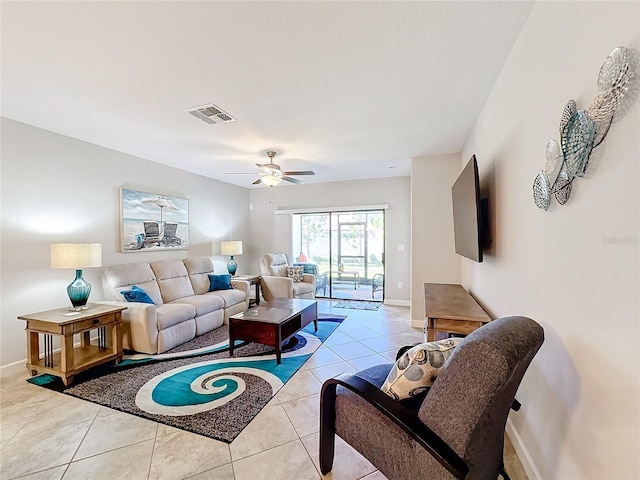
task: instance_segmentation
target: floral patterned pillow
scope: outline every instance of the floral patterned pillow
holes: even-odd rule
[[[395,363],[382,386],[381,390],[396,400],[407,399],[421,394],[430,388],[446,361],[453,352],[456,346],[461,342],[463,338],[451,338],[444,340],[419,344],[406,351]]]
[[[287,270],[287,276],[293,279],[294,282],[302,282],[304,278],[303,268],[304,267],[301,266],[297,267],[288,267]]]

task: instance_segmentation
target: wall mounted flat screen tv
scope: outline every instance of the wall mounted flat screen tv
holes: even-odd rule
[[[488,198],[481,199],[479,184],[479,178],[476,157],[473,155],[452,187],[452,197],[454,224],[455,252],[477,262],[483,262],[483,248],[491,242],[488,227]]]

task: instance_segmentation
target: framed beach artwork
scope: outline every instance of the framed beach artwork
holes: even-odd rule
[[[122,187],[120,191],[121,217],[121,252],[128,252],[185,249],[189,249],[189,215],[187,199],[129,189]]]

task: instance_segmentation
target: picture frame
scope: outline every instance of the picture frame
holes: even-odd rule
[[[130,252],[188,249],[190,245],[189,236],[189,199],[120,187],[120,211],[121,215],[120,228],[120,252]]]

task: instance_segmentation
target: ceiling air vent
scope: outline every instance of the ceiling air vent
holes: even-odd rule
[[[229,114],[213,104],[209,104],[185,110],[187,112],[209,124],[232,122],[237,120]]]

